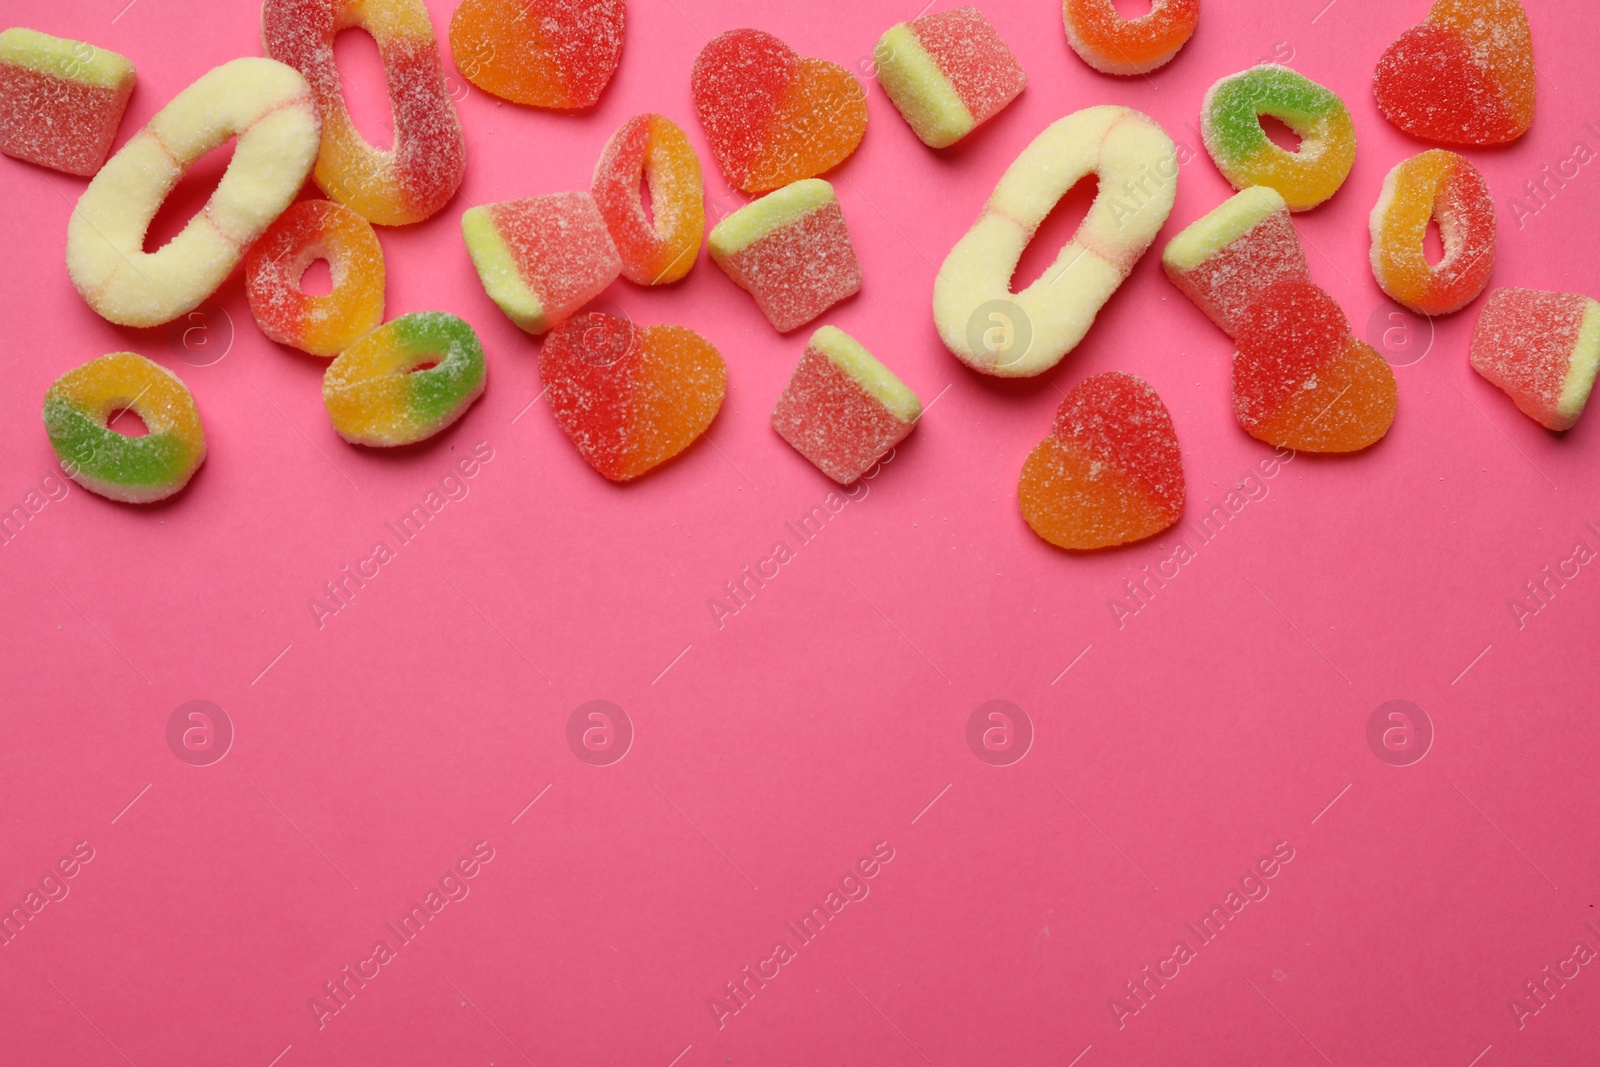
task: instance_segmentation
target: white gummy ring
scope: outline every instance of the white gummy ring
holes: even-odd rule
[[[934,284],[933,312],[941,338],[954,354],[979,372],[1002,377],[1033,377],[1053,367],[1083,339],[1101,309],[1149,247],[1170,213],[1176,192],[1178,165],[1174,143],[1151,117],[1127,107],[1104,105],[1079,111],[1048,126],[1006,170],[974,227],[952,248]],[[1099,192],[1080,228],[1041,277],[1021,293],[1012,294],[1009,285],[1024,250],[1060,198],[1090,172],[1099,175]]]
[[[291,204],[312,168],[320,143],[320,119],[307,81],[291,67],[265,58],[240,58],[209,71],[172,100],[101,169],[81,197],[68,225],[67,267],[75,287],[99,314],[120,326],[159,326],[192,311],[217,290],[258,236]],[[142,251],[147,231],[160,207],[190,165],[237,134],[234,156],[210,200],[177,237],[154,253]]]

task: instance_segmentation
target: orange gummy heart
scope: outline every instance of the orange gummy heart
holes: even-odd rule
[[[1436,0],[1425,22],[1406,31],[1380,58],[1373,85],[1380,108],[1390,121],[1410,135],[1446,144],[1492,146],[1516,140],[1531,127],[1535,109],[1536,78],[1529,25],[1521,0]]]
[[[863,137],[867,122],[865,92],[860,82],[843,67],[824,60],[802,57],[775,36],[753,29],[735,29],[711,41],[697,57],[692,74],[692,92],[713,153],[730,184],[747,193],[765,192],[829,171],[851,155]]]
[[[451,49],[457,65],[467,79],[482,90],[515,103],[555,109],[583,109],[595,105],[619,64],[625,26],[625,0],[465,0],[453,15],[450,31]]]

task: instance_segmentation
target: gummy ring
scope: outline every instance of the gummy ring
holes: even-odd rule
[[[194,399],[184,383],[169,371],[142,356],[127,351],[105,355],[65,373],[48,389],[43,406],[43,420],[54,451],[66,474],[89,491],[121,502],[146,503],[162,500],[183,489],[207,454],[205,437]],[[143,420],[149,433],[138,437],[124,436],[108,426],[112,413],[129,408]]]
[[[470,324],[446,312],[422,312],[403,316],[367,334],[334,360],[324,374],[323,399],[336,431],[350,443],[387,447],[416,443],[436,434],[458,420],[485,389],[486,376],[484,353]]]
[[[120,326],[150,327],[167,323],[196,308],[215,291],[243,257],[248,246],[293,202],[316,156],[320,121],[306,81],[293,69],[269,59],[241,58],[209,71],[172,100],[103,167],[87,187],[69,221],[66,256],[68,270],[76,289],[97,313]],[[153,254],[142,251],[147,231],[161,205],[190,165],[236,134],[238,139],[233,158],[210,200],[177,237]]]
[[[1153,0],[1150,11],[1141,17],[1129,20],[1122,17],[1111,0],[1064,0],[1063,15],[1068,40],[1075,52],[1093,68],[1107,74],[1128,75],[1148,73],[1168,63],[1188,41],[1196,28],[1200,12],[1200,0]]]
[[[447,89],[431,22],[422,0],[266,0],[262,12],[264,44],[269,55],[298,69],[309,81],[324,121],[324,136],[315,171],[316,182],[326,193],[376,224],[399,226],[422,221],[439,211],[454,195],[464,176],[465,152],[461,126]],[[367,30],[376,42],[385,69],[393,111],[394,148],[382,151],[369,144],[355,127],[348,112],[335,59],[334,40],[339,31],[353,26]]]
[[[1496,240],[1495,212],[1490,190],[1480,171],[1467,158],[1443,149],[1433,149],[1400,163],[1389,173],[1370,219],[1372,269],[1380,287],[1395,301],[1421,314],[1436,316],[1458,311],[1477,297],[1487,285],[1493,268]],[[1424,245],[1426,229],[1436,219],[1445,253],[1439,264],[1429,264]]]
[[[335,356],[381,323],[384,309],[385,264],[382,248],[370,224],[357,213],[333,201],[317,200],[296,203],[254,244],[246,260],[246,292],[253,315],[263,332],[271,339],[323,358]],[[332,292],[309,296],[299,284],[307,268],[318,259],[327,259],[333,279]]]
[[[1173,207],[1179,168],[1174,144],[1153,118],[1128,107],[1104,105],[1081,110],[1050,125],[1022,152],[1003,175],[974,227],[952,248],[935,281],[933,299],[934,321],[947,348],[965,363],[983,373],[1006,377],[1035,376],[1053,367],[1084,338],[1097,315],[1153,241]],[[1099,176],[1099,191],[1080,228],[1043,275],[1019,294],[1008,288],[1020,257],[1058,200],[1090,172]]]
[[[1351,171],[1356,153],[1356,134],[1352,118],[1339,95],[1289,68],[1275,64],[1265,64],[1219,80],[1207,93],[1202,110],[1202,138],[1215,164],[1236,190],[1262,184],[1280,192],[1291,211],[1303,211],[1318,206],[1337,192]],[[1263,113],[1281,120],[1303,139],[1298,151],[1290,153],[1269,140],[1258,119]]]
[[[622,258],[622,273],[631,281],[644,285],[667,284],[682,278],[694,266],[701,244],[705,218],[702,174],[698,157],[682,129],[661,115],[647,114],[633,117],[618,130],[604,148],[594,174],[591,191]],[[640,181],[648,182],[653,220],[644,213]]]

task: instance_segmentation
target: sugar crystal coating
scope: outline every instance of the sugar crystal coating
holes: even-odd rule
[[[486,366],[481,345],[471,326],[457,317],[443,312],[418,312],[398,318],[365,335],[331,363],[324,374],[323,399],[333,425],[342,438],[354,444],[389,448],[429,439],[459,419],[486,388]]]
[[[1583,295],[1507,288],[1495,290],[1486,301],[1471,342],[1470,363],[1478,373],[1504,391],[1523,413],[1553,431],[1567,430],[1577,423],[1591,394],[1600,365],[1600,303]]]
[[[622,271],[622,261],[594,198],[586,192],[567,192],[475,207],[463,214],[461,230],[486,292],[519,327],[537,336],[561,322],[611,284]]]
[[[460,122],[446,87],[438,49],[424,0],[265,0],[262,13],[263,36],[268,55],[298,69],[310,84],[322,116],[323,138],[314,176],[323,191],[376,224],[398,226],[422,221],[442,209],[460,186],[466,165]],[[357,130],[347,109],[333,44],[339,30],[354,26],[366,29],[376,42],[384,67],[393,111],[394,141],[390,149],[375,149]]]
[[[1370,219],[1372,271],[1382,290],[1399,303],[1424,315],[1437,316],[1459,311],[1478,296],[1487,285],[1495,262],[1496,226],[1494,205],[1487,182],[1472,162],[1450,151],[1435,149],[1401,162],[1389,173]],[[1430,222],[1437,222],[1443,247],[1443,258],[1436,264],[1429,263],[1424,240]]]
[[[784,333],[811,321],[835,304],[859,291],[863,278],[833,186],[820,179],[805,179],[761,198],[724,219],[710,234],[711,256],[736,284],[748,291],[775,328]]]
[[[620,62],[625,26],[625,0],[466,0],[455,10],[450,29],[451,49],[460,71],[479,89],[515,103],[561,110],[586,109],[596,104]]]
[[[1163,254],[1163,266],[1171,282],[1231,338],[1235,334],[1244,317],[1266,288],[1282,280],[1310,281],[1307,260],[1286,205],[1279,193],[1263,185],[1244,190],[1173,238]]]
[[[632,117],[614,135],[603,150],[593,177],[592,194],[620,255],[623,276],[641,285],[669,284],[685,276],[694,265],[701,246],[705,220],[703,183],[699,159],[681,128],[664,116],[649,114]],[[650,210],[647,216],[641,192],[641,182],[649,184]]]
[[[1338,95],[1286,66],[1264,64],[1217,81],[1208,92],[1202,107],[1202,137],[1211,158],[1236,190],[1262,184],[1278,191],[1293,212],[1308,210],[1326,201],[1342,186],[1354,163],[1357,138],[1352,118]],[[1262,114],[1281,120],[1303,139],[1297,151],[1289,152],[1271,141],[1259,122]]]
[[[735,29],[709,42],[696,58],[692,74],[692,93],[713,153],[729,183],[747,193],[766,192],[831,170],[853,154],[868,124],[864,88],[855,77],[838,64],[798,55],[778,38],[755,29]]]
[[[1520,0],[1435,0],[1426,21],[1405,31],[1381,56],[1374,77],[1374,89],[1381,112],[1397,127],[1413,136],[1452,145],[1491,146],[1513,142],[1530,128],[1535,110],[1537,77],[1527,16]]]
[[[16,26],[0,33],[0,153],[70,174],[87,177],[96,173],[110,152],[136,80],[134,66],[122,56],[81,41],[59,38]]]
[[[264,58],[241,58],[212,70],[181,92],[101,168],[82,195],[68,223],[66,262],[74,286],[96,312],[118,325],[145,327],[163,325],[193,310],[217,290],[255,240],[293,201],[316,159],[320,130],[316,105],[305,80],[292,67]],[[155,253],[142,251],[148,230],[159,208],[190,165],[237,134],[237,144],[228,168],[206,205],[178,235]]]
[[[631,321],[593,310],[573,317],[551,331],[544,341],[539,360],[540,377],[557,420],[584,460],[607,479],[620,482],[636,479],[687,449],[712,424],[726,393],[726,369],[720,354],[705,338],[684,327],[664,325],[636,327]]]
[[[1187,42],[1195,30],[1200,15],[1200,0],[1152,0],[1150,11],[1134,19],[1124,19],[1112,0],[1064,0],[1063,13],[1069,43],[1082,59],[1092,67],[1106,74],[1131,75],[1147,73],[1168,63]]]
[[[918,137],[931,147],[940,148],[953,144],[1008,105],[1026,87],[1027,77],[1013,53],[978,10],[970,6],[922,16],[889,29],[873,51],[877,80]]]
[[[363,217],[333,201],[311,200],[297,203],[282,215],[252,247],[246,259],[246,292],[254,318],[268,338],[317,356],[334,357],[382,322],[386,271],[382,248],[370,224]],[[319,258],[328,262],[333,284],[329,294],[309,295],[300,284],[306,269]]]
[[[146,358],[129,352],[107,354],[67,372],[48,389],[43,406],[43,420],[53,449],[65,472],[76,482],[101,496],[127,503],[151,503],[174,495],[188,483],[206,455],[206,442],[198,411],[189,390],[175,375]],[[122,410],[133,410],[149,431],[143,436],[125,436],[111,427]]]
[[[1024,518],[1039,537],[1059,547],[1078,550],[1105,548],[1146,539],[1172,526],[1181,515],[1186,497],[1179,443],[1169,412],[1157,393],[1139,377],[1120,371],[1093,376],[1076,386],[1061,403],[1049,434],[1025,462],[1019,481],[1019,503]]]
[[[827,476],[844,486],[854,483],[913,430],[923,411],[919,399],[889,370],[848,334],[826,325],[814,333],[771,417],[775,431]]]

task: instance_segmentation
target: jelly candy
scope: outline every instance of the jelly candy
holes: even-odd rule
[[[592,193],[620,255],[624,277],[643,285],[669,284],[685,276],[694,265],[701,246],[705,219],[703,183],[699,160],[682,129],[664,116],[648,114],[631,118],[613,136],[602,153],[593,178]],[[648,183],[651,210],[646,215],[641,192],[641,182]]]
[[[131,503],[151,503],[174,495],[186,485],[206,456],[206,441],[192,394],[175,375],[146,358],[128,351],[103,356],[63,374],[47,391],[42,415],[53,449],[67,475],[87,489],[109,499]],[[143,421],[148,432],[142,436],[126,436],[109,427],[114,414],[130,409]]]
[[[447,91],[433,29],[423,0],[265,0],[262,13],[263,34],[268,55],[298,69],[310,83],[323,118],[323,139],[315,173],[319,187],[375,224],[396,226],[419,222],[438,212],[453,197],[462,180],[466,161],[460,123]],[[384,65],[393,111],[394,142],[391,149],[376,149],[358,132],[348,112],[334,53],[335,35],[351,26],[365,28],[375,40]]]
[[[913,430],[923,411],[919,399],[900,380],[853,338],[832,326],[822,326],[813,335],[772,415],[772,425],[778,434],[830,478],[844,486],[855,482]]]
[[[976,8],[968,6],[920,17],[895,26],[885,33],[873,52],[877,79],[918,138],[931,147],[941,148],[955,143],[1008,105],[1026,87],[1026,75],[1010,49]]]
[[[1310,282],[1291,280],[1269,286],[1246,314],[1234,339],[1238,348],[1233,367],[1234,412],[1241,426],[1255,438],[1275,446],[1316,453],[1353,452],[1367,447],[1384,437],[1393,422],[1397,405],[1396,381],[1389,366],[1373,349],[1356,339],[1342,310],[1328,294]]]
[[[829,171],[853,154],[868,124],[864,90],[859,81],[838,64],[799,56],[778,38],[754,29],[735,29],[709,42],[694,61],[692,92],[713,153],[729,183],[747,193],[765,192]]]
[[[333,201],[315,200],[296,203],[273,224],[251,249],[246,260],[246,292],[253,315],[263,332],[271,339],[323,358],[337,355],[382,322],[386,271],[382,248],[369,222],[353,211]],[[308,295],[299,284],[308,266],[320,258],[328,261],[333,285],[329,294]]]
[[[1387,176],[1378,202],[1370,216],[1372,272],[1383,291],[1399,303],[1428,317],[1447,314],[1464,308],[1486,288],[1494,265],[1496,241],[1495,211],[1488,184],[1473,163],[1452,152],[1436,148],[1398,164]],[[1437,222],[1444,252],[1441,262],[1430,264],[1423,241],[1430,221]]]
[[[457,64],[468,80],[486,92],[516,103],[555,109],[583,109],[595,105],[619,64],[624,37],[625,0],[466,0],[457,9],[450,26],[451,49]]]
[[[582,457],[607,479],[622,482],[637,478],[683,452],[708,428],[720,409],[726,390],[726,369],[720,354],[706,339],[685,327],[662,325],[639,328],[626,319],[593,310],[570,319],[552,331],[543,343],[539,361],[540,377],[557,420]]]
[[[87,177],[96,173],[110,152],[136,80],[134,66],[121,55],[87,44],[17,27],[0,32],[0,153],[70,174]]]
[[[1193,35],[1200,13],[1200,0],[1152,0],[1148,13],[1130,20],[1121,16],[1113,0],[1064,0],[1064,19],[1069,43],[1082,59],[1092,67],[1106,74],[1131,75],[1148,73],[1168,63]]]
[[[1529,130],[1535,113],[1536,77],[1527,15],[1519,0],[1436,0],[1425,22],[1406,31],[1380,58],[1373,84],[1380,109],[1393,124],[1412,136],[1454,145],[1491,146],[1512,142]]]
[[[469,323],[442,311],[407,314],[373,330],[348,348],[326,368],[323,385],[323,400],[336,431],[353,444],[388,447],[410,444],[430,438],[458,420],[486,388],[486,366],[481,344]]]
[[[950,251],[934,283],[933,310],[938,333],[952,353],[977,371],[1003,377],[1035,376],[1053,367],[1083,339],[1097,315],[1148,248],[1172,209],[1179,170],[1174,144],[1154,120],[1130,108],[1106,104],[1069,115],[1048,127],[1017,157],[1000,180],[975,225]],[[1091,172],[1099,176],[1099,191],[1078,231],[1043,275],[1019,294],[1009,288],[1022,253],[1058,200]]]
[[[1081,550],[1106,548],[1149,538],[1175,524],[1184,509],[1185,487],[1179,444],[1169,412],[1157,393],[1141,377],[1112,371],[1086,379],[1067,394],[1059,408],[1049,435],[1028,457],[1019,480],[1019,502],[1024,519],[1043,540],[1063,548]]]
[[[1170,240],[1163,254],[1163,266],[1171,282],[1231,338],[1236,332],[1244,316],[1266,288],[1281,280],[1310,281],[1306,257],[1282,196],[1269,187],[1257,186],[1244,190]]]
[[[1600,369],[1600,303],[1582,295],[1504,288],[1490,293],[1476,326],[1470,349],[1470,363],[1479,374],[1508,394],[1522,412],[1553,431],[1570,429],[1582,414]]]
[[[761,198],[727,217],[712,230],[709,240],[711,256],[738,286],[747,290],[776,329],[784,333],[810,321],[836,303],[858,292],[861,286],[861,272],[832,185],[821,179],[804,179]]]
[[[306,82],[294,69],[269,59],[240,58],[208,72],[173,99],[100,169],[81,197],[69,221],[66,254],[68,271],[77,290],[97,313],[118,325],[147,327],[165,324],[195,309],[220,286],[259,235],[292,203],[316,159],[319,137],[318,112]],[[179,235],[153,254],[142,251],[147,231],[160,206],[189,166],[236,134],[238,139],[231,162],[208,202]]]
[[[463,214],[461,231],[488,296],[522,329],[536,336],[561,322],[611,284],[623,269],[621,260],[593,196],[582,192],[567,192],[475,207]]]
[[[1211,158],[1236,190],[1262,184],[1280,192],[1291,211],[1304,211],[1323,203],[1341,188],[1353,165],[1357,148],[1355,127],[1345,104],[1336,94],[1289,68],[1266,63],[1218,81],[1208,92],[1202,110],[1202,137]],[[1291,152],[1276,145],[1261,127],[1260,116],[1264,114],[1279,119],[1303,139],[1297,151]]]

